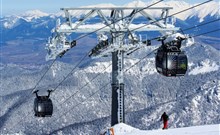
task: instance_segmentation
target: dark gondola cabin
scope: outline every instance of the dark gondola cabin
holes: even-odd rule
[[[49,98],[50,94],[51,91],[48,91],[49,94],[46,96],[39,96],[37,93],[38,91],[33,92],[36,94],[36,97],[34,101],[34,108],[35,116],[40,117],[51,117],[53,113],[53,107],[52,100]]]
[[[156,54],[156,60],[155,58],[156,64],[156,68],[157,72],[165,76],[171,77],[172,76],[181,76],[185,75],[185,74],[187,70],[187,63],[188,65],[187,57],[184,52],[183,53],[180,49],[181,45],[177,46],[175,44],[177,43],[173,42],[171,44],[167,44],[165,45],[162,40],[162,45],[158,50]],[[179,42],[178,40],[177,42]]]

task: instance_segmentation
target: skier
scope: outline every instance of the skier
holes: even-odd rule
[[[161,122],[163,119],[163,123],[164,125],[162,129],[165,130],[163,129],[168,129],[168,122],[169,118],[167,114],[165,113],[167,112],[164,112],[161,117]]]

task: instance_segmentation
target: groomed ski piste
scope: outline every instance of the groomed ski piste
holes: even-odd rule
[[[140,130],[136,128],[134,128],[130,126],[123,123],[119,123],[121,124],[118,124],[113,127],[114,131],[114,135],[220,135],[220,124],[212,125],[195,126],[191,127],[177,128],[172,128],[165,130],[160,129],[156,130]]]

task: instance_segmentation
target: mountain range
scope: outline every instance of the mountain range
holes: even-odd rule
[[[33,103],[35,96],[31,94],[32,89],[48,68],[48,66],[43,66],[28,68],[24,68],[18,65],[8,64],[2,64],[0,70],[2,79],[0,85],[1,89],[0,94],[0,100],[1,104],[0,109],[0,134],[10,133],[31,134],[47,134],[51,133],[58,134],[77,134],[88,135],[97,134],[102,130],[110,126],[111,102],[111,62],[110,58],[101,58],[103,59],[85,61],[79,65],[61,85],[50,95],[54,105],[54,115],[50,118],[35,118],[33,112]],[[183,47],[188,57],[189,63],[189,68],[186,75],[183,77],[168,78],[160,75],[156,72],[154,60],[155,55],[153,54],[144,59],[142,58],[158,46],[147,47],[125,59],[125,70],[140,60],[143,60],[125,73],[125,95],[126,123],[136,128],[144,130],[148,130],[161,128],[160,116],[165,111],[169,114],[170,118],[169,123],[170,128],[194,126],[197,125],[216,124],[220,123],[219,111],[220,97],[220,66],[219,59],[220,55],[219,51],[204,43],[197,41],[195,45]],[[46,89],[54,89],[65,77],[72,69],[74,65],[56,61],[52,67],[39,84],[36,89],[40,89],[40,95],[46,94]]]
[[[51,62],[45,63],[45,57],[46,53],[45,49],[46,39],[51,35],[50,31],[55,26],[56,20],[62,16],[62,12],[52,14],[44,13],[38,10],[33,10],[20,15],[11,15],[0,18],[3,37],[3,41],[1,41],[0,68],[1,77],[0,90],[0,134],[60,134],[92,135],[99,134],[102,129],[110,128],[111,102],[111,58],[106,58],[94,59],[86,58],[70,75],[69,73],[75,66],[86,52],[93,48],[97,41],[94,35],[85,38],[77,42],[77,46],[70,50],[62,59],[58,59],[44,76],[42,81],[37,86],[40,95],[46,94],[46,89],[54,89],[69,74],[65,81],[52,93],[51,97],[54,107],[54,112],[52,117],[46,118],[35,118],[33,110],[33,106],[35,95],[32,94],[32,90],[39,80],[49,68]],[[135,63],[141,60],[140,62],[124,73],[125,77],[125,123],[141,130],[149,130],[162,128],[162,123],[159,118],[165,110],[169,116],[169,128],[185,127],[201,125],[220,124],[220,61],[219,63],[220,54],[218,49],[220,41],[219,33],[213,33],[195,38],[195,44],[181,47],[188,57],[188,70],[185,76],[172,78],[163,76],[157,73],[155,67],[155,54],[153,53],[146,58],[142,58],[160,46],[158,45],[148,46],[130,55],[125,58],[125,69],[129,68]],[[189,12],[184,12],[183,15],[176,16],[176,26],[182,26],[183,29],[219,18],[217,2],[210,2],[198,8],[193,9]],[[170,1],[166,2],[162,2],[156,6],[173,6],[173,10],[171,14],[193,6],[183,1]],[[220,26],[218,21],[209,25],[200,27],[188,32],[194,35],[215,29]],[[134,6],[145,6],[156,1],[145,3],[141,1],[135,1],[124,5],[125,7]],[[116,6],[112,4],[102,4],[98,5],[92,5],[89,7],[112,6]],[[159,16],[154,11],[153,16]],[[137,22],[143,19],[137,17]],[[75,14],[76,19],[79,14]]]

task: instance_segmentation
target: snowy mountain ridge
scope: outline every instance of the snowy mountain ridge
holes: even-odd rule
[[[44,17],[47,17],[54,18],[54,14],[50,14],[43,12],[39,10],[30,10],[28,11],[27,11],[21,14],[17,15],[13,14],[15,15],[9,15],[5,16],[4,20],[2,21],[4,22],[3,25],[5,28],[10,29],[11,29],[23,23],[24,22],[31,22],[35,20],[40,19]]]
[[[213,15],[219,16],[220,14],[218,2],[212,1],[210,2],[195,8],[189,10],[180,14],[175,15],[178,19],[185,20],[194,17],[198,17],[201,23],[203,21],[206,16],[215,16]],[[25,20],[29,22],[33,20],[33,19],[37,19],[43,17],[52,16],[50,17],[55,17],[64,16],[64,13],[60,11],[61,12],[50,14],[46,13],[39,10],[32,10],[28,11],[25,11],[27,12],[17,15],[13,15],[14,17],[13,21],[12,19],[12,24],[9,25],[11,25],[16,22],[17,19],[20,18]],[[171,9],[170,11],[170,15],[174,14],[175,13],[191,7],[193,6],[195,6],[190,4],[185,2],[186,1],[182,1],[170,0],[172,1],[161,2],[151,7],[173,7],[172,11]],[[138,1],[134,1],[124,5],[121,7],[145,7],[154,3],[155,3],[155,1],[147,2],[146,3],[139,0]],[[100,4],[96,5],[82,6],[87,8],[92,7],[118,7],[118,4],[117,6],[113,4],[109,3],[105,4]],[[73,17],[77,17],[83,14],[87,13],[88,12],[77,10],[76,11],[72,11],[71,13]],[[154,16],[159,17],[160,15],[160,11],[147,11],[149,10],[146,11]],[[12,26],[8,27],[10,26],[6,23],[3,25],[7,28],[11,28]],[[109,15],[110,12],[106,11],[105,14]],[[131,13],[130,12],[126,13],[127,14]],[[7,16],[5,17],[9,17],[11,16]]]
[[[37,19],[43,17],[49,16],[50,14],[43,12],[39,10],[28,10],[30,11],[25,11],[27,12],[20,14],[22,15],[18,15],[20,16],[25,19],[25,20],[30,21],[33,19]]]
[[[205,4],[194,8],[186,11],[182,13],[175,15],[175,17],[184,21],[185,20],[193,17],[197,17],[201,20],[199,21],[202,22],[206,16],[213,16],[215,15],[220,16],[219,5],[219,3],[215,1],[211,1],[211,2]],[[170,0],[172,1],[161,2],[151,7],[172,7],[174,8],[170,10],[170,15],[174,14],[185,9],[187,9],[193,6],[198,5],[196,4],[190,4],[184,1]],[[138,0],[137,0],[124,5],[121,7],[146,7],[153,4],[157,2],[158,1],[145,2]],[[86,7],[117,7],[116,5],[110,4],[98,4],[100,5],[83,6]],[[161,11],[157,10],[151,11],[153,10],[146,10],[147,12],[156,17],[160,17],[160,15]],[[81,14],[85,14],[81,11],[73,11],[71,12],[72,16],[80,16]],[[130,12],[132,12],[128,10],[125,14],[129,15]],[[108,15],[109,15],[110,12],[104,12]],[[136,17],[138,17],[137,15]],[[211,7],[213,8],[210,8]]]

